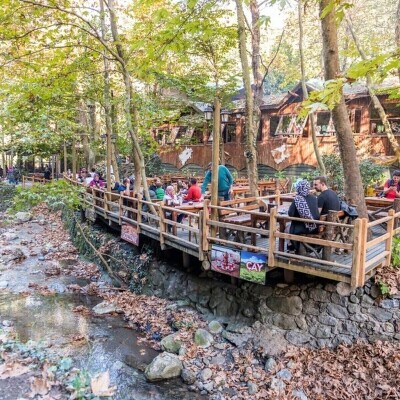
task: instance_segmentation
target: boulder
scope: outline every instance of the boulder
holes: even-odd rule
[[[291,315],[297,315],[301,314],[302,310],[302,299],[298,296],[291,296],[289,297],[271,297],[267,299],[267,306],[272,310],[276,312],[283,313]]]
[[[213,342],[214,341],[213,337],[207,330],[199,328],[195,333],[194,338],[195,343],[199,346],[206,348],[210,346]]]
[[[212,334],[217,334],[221,332],[222,332],[223,328],[221,324],[218,321],[214,320],[210,322],[208,326],[209,330]]]
[[[96,305],[92,310],[95,314],[100,315],[118,312],[117,306],[111,303],[105,301]]]
[[[28,212],[17,212],[14,217],[16,223],[24,223],[30,221],[32,218],[32,214]]]
[[[181,341],[177,339],[177,335],[176,334],[172,334],[167,336],[162,339],[160,343],[161,347],[162,350],[171,353],[178,354],[180,350],[182,345]]]
[[[177,377],[181,375],[183,369],[183,365],[181,361],[177,355],[168,352],[164,352],[153,359],[153,361],[146,367],[145,372],[145,376],[147,380],[151,382],[164,380]]]

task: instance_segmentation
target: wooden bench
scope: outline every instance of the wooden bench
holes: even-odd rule
[[[351,226],[352,218],[343,211],[339,211],[329,211],[329,213],[325,215],[321,215],[319,220],[322,221],[344,224],[348,225],[348,227],[342,227],[331,225],[320,224],[318,227],[318,232],[313,234],[304,234],[300,235],[303,236],[337,242],[348,243],[352,242],[352,230]],[[322,254],[319,253],[319,248],[307,243],[300,242],[299,251],[299,255],[306,255],[307,251],[313,253],[317,258],[329,261],[331,260],[332,253],[332,249],[329,245],[322,247]]]
[[[246,211],[260,211],[260,206],[256,197],[249,197],[247,198],[240,198],[232,200],[221,201],[217,204],[221,207],[225,207],[224,209],[218,208],[218,217],[219,221],[228,224],[244,226],[251,226],[252,223],[251,214],[243,212]],[[231,233],[235,235],[235,241],[244,243],[245,240],[243,231],[231,229],[222,226],[219,230],[219,234],[222,239],[227,239]]]

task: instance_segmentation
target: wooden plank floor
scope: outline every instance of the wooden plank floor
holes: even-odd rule
[[[348,268],[321,264],[317,258],[308,252],[308,256],[311,258],[307,261],[299,260],[292,257],[289,252],[287,255],[275,255],[280,265],[287,265],[289,269],[299,270],[303,267],[309,270],[332,272],[341,276],[350,277],[353,255],[350,253],[332,251],[332,262],[348,266]],[[165,235],[165,244],[196,256],[199,251],[199,241],[200,239],[199,232],[191,232],[183,226],[177,228],[176,240],[173,234]],[[141,233],[158,241],[160,233],[157,221],[150,223],[144,220],[141,225]],[[369,248],[365,257],[367,262],[384,251],[385,247],[384,242]],[[267,235],[262,235],[256,234],[256,245],[264,249],[266,254],[269,250],[269,239]],[[385,233],[385,230],[379,226],[373,227],[373,237],[377,237]],[[113,212],[109,213],[108,218],[118,223],[118,216],[113,209]],[[366,273],[371,272],[382,261],[379,261],[368,267]],[[251,246],[251,238],[250,234],[245,234],[245,243]],[[277,238],[275,242],[275,250],[278,251],[279,247],[279,239]],[[186,217],[181,224],[188,226],[188,220]],[[233,242],[231,247],[235,247]]]

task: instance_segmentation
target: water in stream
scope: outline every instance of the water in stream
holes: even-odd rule
[[[146,382],[142,371],[129,365],[138,366],[149,363],[157,354],[157,352],[138,343],[138,334],[131,329],[125,328],[125,323],[121,317],[101,317],[85,316],[71,311],[77,306],[81,305],[91,308],[101,301],[95,297],[71,294],[60,294],[53,296],[30,295],[26,296],[4,292],[0,292],[0,319],[13,321],[15,330],[22,343],[32,339],[37,342],[43,341],[51,345],[52,351],[57,351],[60,356],[70,356],[78,361],[78,367],[89,372],[90,376],[108,370],[110,374],[111,385],[116,385],[118,389],[113,399],[131,400],[150,400],[201,399],[205,397],[195,393],[188,392],[187,387],[178,379],[155,384]],[[0,394],[0,399],[16,399],[24,394],[21,387],[21,393],[15,393],[19,388],[13,387],[14,394]],[[85,339],[78,345],[71,342],[71,337],[84,337]]]

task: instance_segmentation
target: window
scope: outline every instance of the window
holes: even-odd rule
[[[335,134],[335,129],[330,112],[320,112],[318,113],[317,114],[317,130],[316,134],[319,135],[331,135]]]
[[[236,125],[231,123],[227,124],[224,125],[222,133],[223,142],[226,143],[231,142],[235,142],[236,140]]]
[[[263,137],[263,128],[264,120],[262,119],[260,119],[259,126],[257,134],[257,139],[256,139],[258,142],[262,141]]]
[[[352,124],[353,132],[356,133],[360,133],[361,131],[361,122],[362,110],[360,109],[354,109],[352,113]]]
[[[286,135],[287,136],[298,136],[302,135],[305,125],[307,121],[307,118],[303,119],[298,119],[297,115],[284,115],[280,116],[270,116],[270,136]]]
[[[276,134],[277,129],[279,124],[280,118],[280,116],[271,116],[270,119],[270,136],[275,136]]]

